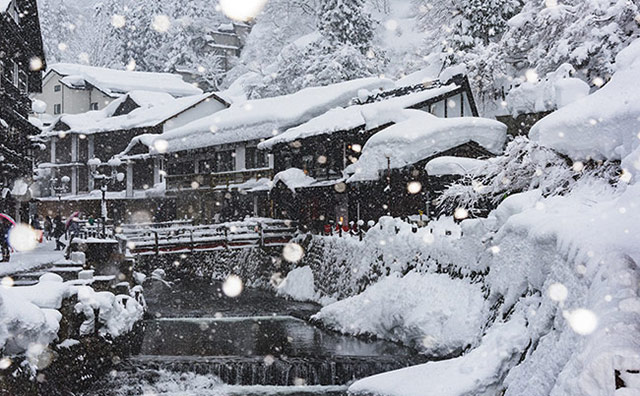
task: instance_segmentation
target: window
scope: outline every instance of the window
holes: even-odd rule
[[[54,114],[56,115],[61,114],[62,110],[61,112],[61,104],[54,104]]]
[[[234,170],[234,159],[231,151],[222,151],[217,153],[217,172],[228,172]]]
[[[61,90],[61,85],[55,85],[54,88],[54,92],[60,92]]]
[[[21,92],[25,94],[28,93],[28,78],[27,73],[21,70],[20,70],[18,76],[19,74],[19,88]]]
[[[246,148],[246,169],[257,169],[264,168],[268,167],[268,153],[264,151],[260,150],[256,148]]]
[[[8,13],[16,23],[16,24],[20,24],[20,17],[15,0],[12,0],[8,8]]]
[[[94,102],[90,104],[90,110],[98,110],[98,103],[96,102]]]

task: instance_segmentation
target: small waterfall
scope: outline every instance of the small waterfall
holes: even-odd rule
[[[339,356],[332,358],[282,358],[266,359],[258,357],[187,357],[165,356],[139,356],[131,359],[131,363],[139,370],[164,370],[174,372],[191,372],[201,375],[212,375],[217,377],[224,383],[232,385],[271,385],[278,386],[303,385],[342,385],[357,379],[387,371],[403,368],[415,363],[415,358],[401,357],[368,357],[364,356],[352,357]]]

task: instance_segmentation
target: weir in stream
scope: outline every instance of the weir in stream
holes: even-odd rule
[[[127,359],[106,379],[85,395],[214,395],[311,394],[334,395],[344,394],[347,384],[356,379],[422,362],[423,358],[410,349],[385,341],[367,341],[319,329],[304,320],[321,308],[314,304],[289,301],[275,297],[271,292],[246,288],[238,298],[227,298],[221,291],[220,282],[180,281],[170,288],[159,282],[148,285],[146,293],[150,318],[145,323],[145,335],[140,355]]]

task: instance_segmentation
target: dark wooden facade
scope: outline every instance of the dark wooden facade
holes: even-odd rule
[[[29,137],[40,132],[27,120],[32,107],[29,93],[40,92],[42,88],[42,69],[46,68],[36,0],[12,0],[7,9],[0,10],[0,158],[0,190],[6,192],[0,196],[0,211],[11,213],[18,216],[22,221],[27,221],[27,214],[19,210],[20,206],[6,193],[20,177],[30,181],[32,174],[32,148]]]
[[[387,124],[368,131],[364,125],[353,129],[318,135],[288,143],[278,144],[271,149],[275,156],[275,174],[290,168],[298,168],[320,182],[309,187],[300,188],[293,192],[283,183],[274,186],[270,194],[273,204],[273,212],[276,217],[294,219],[318,232],[328,224],[354,224],[359,220],[375,220],[387,214],[403,217],[421,213],[435,215],[435,209],[432,202],[444,190],[443,179],[429,179],[424,170],[426,163],[437,156],[461,156],[475,158],[485,158],[493,155],[474,142],[466,144],[438,154],[405,168],[392,170],[390,189],[387,172],[377,180],[370,182],[348,183],[344,182],[344,171],[347,166],[357,161],[366,142],[375,134],[393,124]],[[457,75],[446,83],[433,86],[417,85],[384,92],[360,101],[355,104],[368,104],[454,83],[460,88],[412,105],[406,108],[433,113],[436,106],[443,112],[440,116],[448,117],[479,116],[468,81],[465,76]],[[407,184],[417,180],[422,186],[421,193],[414,195],[408,193]],[[460,103],[455,110],[446,105],[450,98],[460,98]]]

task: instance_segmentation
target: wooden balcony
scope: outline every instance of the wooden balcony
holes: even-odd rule
[[[263,168],[259,169],[252,169],[240,171],[223,172],[207,174],[196,174],[182,175],[166,176],[168,190],[192,190],[196,182],[198,188],[208,188],[213,189],[218,188],[222,188],[244,183],[253,180],[257,180],[264,178],[273,179],[274,175],[274,170],[270,168]]]

